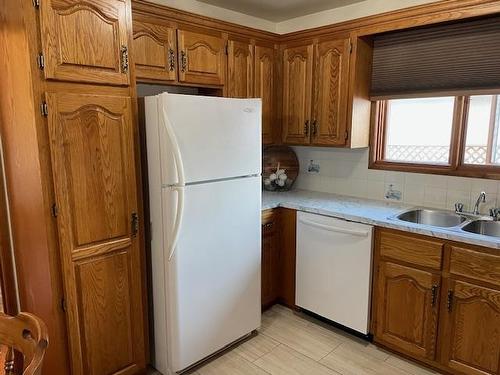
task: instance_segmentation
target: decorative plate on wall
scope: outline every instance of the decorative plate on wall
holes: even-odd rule
[[[291,189],[299,173],[299,163],[295,152],[289,146],[269,146],[263,149],[263,164],[262,168],[263,188],[269,191],[287,191]]]

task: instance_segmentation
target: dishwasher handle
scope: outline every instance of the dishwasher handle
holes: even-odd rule
[[[350,229],[331,226],[322,224],[307,220],[303,219],[299,219],[299,222],[310,226],[329,231],[334,232],[351,235],[362,237],[365,237],[369,235],[369,231],[363,231]]]

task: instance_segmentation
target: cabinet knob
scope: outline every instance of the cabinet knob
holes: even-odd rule
[[[185,51],[181,51],[181,71],[184,73],[186,71],[187,67],[187,55]]]
[[[453,299],[453,291],[451,290],[449,290],[447,296],[447,309],[450,313],[452,311]]]
[[[128,71],[129,66],[128,47],[124,45],[122,45],[120,50],[121,54],[121,69],[122,73],[127,73]]]
[[[175,54],[173,49],[171,48],[169,48],[168,53],[168,59],[169,69],[170,71],[174,71],[175,69]]]
[[[431,306],[435,307],[434,306],[436,305],[437,293],[439,287],[437,286],[439,285],[433,285],[431,289]]]
[[[317,132],[317,121],[315,120],[313,120],[312,125],[312,135],[315,136],[316,136]]]
[[[306,137],[309,133],[309,120],[306,120],[304,126],[304,135],[306,135]]]

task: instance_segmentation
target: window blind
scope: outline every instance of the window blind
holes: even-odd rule
[[[490,92],[500,90],[500,16],[495,18],[483,19],[395,32],[376,36],[374,40],[374,50],[371,95],[373,100],[400,97],[425,96],[439,93],[449,95],[461,95]]]

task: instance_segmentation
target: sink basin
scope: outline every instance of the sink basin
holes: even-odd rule
[[[453,227],[461,224],[466,221],[466,218],[460,215],[456,214],[452,212],[433,210],[421,209],[417,209],[405,212],[397,216],[397,219],[408,222],[432,226],[441,227]],[[499,232],[500,234],[500,227]]]
[[[495,237],[500,237],[500,222],[496,221],[481,220],[477,220],[469,223],[462,228],[462,230],[467,232],[484,235]]]

